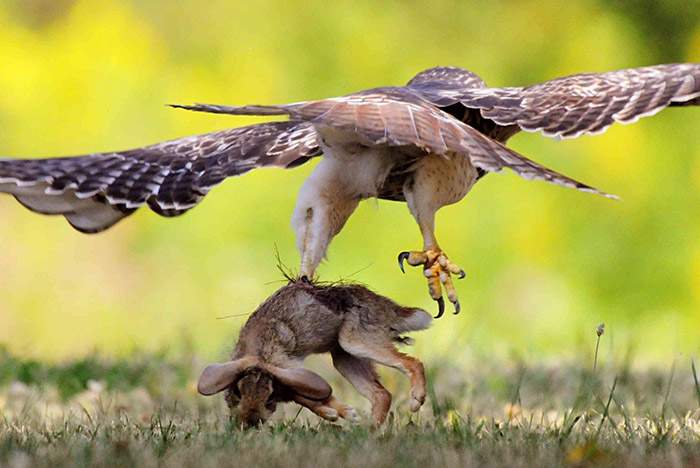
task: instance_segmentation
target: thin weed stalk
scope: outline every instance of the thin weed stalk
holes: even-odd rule
[[[617,381],[617,376],[616,376],[613,383],[608,399],[607,403],[605,406],[604,412],[597,430],[595,436],[596,440],[599,436],[602,428],[605,421],[608,417],[610,405],[613,399],[613,395],[616,387]],[[613,426],[617,432],[614,423]]]
[[[691,358],[691,366],[694,380],[695,390],[698,401],[698,406],[700,409],[700,384],[698,378],[694,361],[695,360]]]

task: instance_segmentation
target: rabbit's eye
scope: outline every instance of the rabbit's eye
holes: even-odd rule
[[[274,394],[272,394],[268,399],[265,404],[266,409],[271,410],[269,411],[274,411],[275,408],[277,403],[274,397]]]

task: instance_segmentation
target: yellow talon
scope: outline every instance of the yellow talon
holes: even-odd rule
[[[465,278],[466,274],[460,267],[450,261],[444,253],[438,249],[430,249],[423,251],[401,252],[398,257],[398,262],[401,270],[405,273],[404,266],[404,261],[413,266],[424,265],[424,275],[428,280],[429,291],[431,298],[438,302],[438,306],[439,310],[436,318],[441,317],[444,312],[444,301],[442,297],[442,288],[444,288],[448,298],[453,304],[455,308],[455,314],[459,313],[461,309],[459,302],[457,293],[452,281],[451,274],[459,275],[459,279]]]

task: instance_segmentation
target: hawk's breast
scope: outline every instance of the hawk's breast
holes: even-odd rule
[[[478,172],[467,157],[449,152],[446,156],[428,155],[420,161],[415,171],[413,191],[424,194],[432,199],[432,202],[441,207],[458,202],[468,193],[478,178]]]
[[[411,212],[418,219],[433,219],[434,213],[444,206],[458,202],[466,195],[478,179],[479,175],[477,170],[467,157],[448,152],[445,156],[441,155],[430,154],[421,159],[417,164],[411,178],[407,180],[404,186],[404,194]]]

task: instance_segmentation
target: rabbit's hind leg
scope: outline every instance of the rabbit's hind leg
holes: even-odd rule
[[[380,383],[380,379],[374,368],[373,363],[370,361],[352,356],[339,347],[331,352],[334,365],[341,375],[349,381],[359,393],[369,400],[372,406],[372,418],[373,422],[376,426],[380,426],[385,420],[390,408],[392,399],[391,393]]]
[[[408,377],[410,382],[410,390],[408,406],[410,411],[417,412],[426,400],[426,382],[423,364],[417,359],[402,353],[398,351],[388,339],[372,340],[365,336],[357,336],[353,333],[341,331],[339,342],[342,348],[350,354],[358,358],[368,359],[384,365],[398,369]]]

